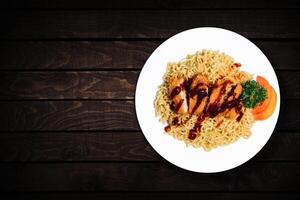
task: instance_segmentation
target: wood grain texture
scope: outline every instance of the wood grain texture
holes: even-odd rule
[[[298,193],[285,192],[281,193],[277,192],[274,193],[270,192],[250,193],[252,192],[242,192],[237,193],[233,192],[173,192],[131,192],[125,191],[127,192],[23,192],[5,193],[0,195],[4,199],[9,199],[16,200],[14,199],[31,200],[39,199],[48,200],[58,199],[71,200],[80,200],[84,199],[86,200],[105,199],[114,200],[125,199],[136,200],[145,199],[147,200],[163,198],[164,199],[180,200],[184,199],[187,200],[191,200],[196,198],[208,200],[214,200],[218,199],[227,200],[255,200],[259,199],[270,200],[278,199],[293,200],[297,200],[300,198],[300,194]]]
[[[0,104],[1,113],[0,118],[2,124],[0,127],[0,131],[38,131],[45,130],[49,131],[68,130],[121,130],[125,131],[140,130],[136,117],[134,103],[133,101],[92,101],[16,101],[12,102],[6,101],[1,101]],[[300,130],[300,117],[296,114],[300,112],[299,100],[293,99],[288,99],[281,102],[281,109],[279,119],[277,125],[278,130]]]
[[[38,42],[26,41],[20,41],[16,42],[12,41],[0,41],[0,52],[4,52],[6,53],[0,54],[1,66],[0,70],[40,70],[45,69],[49,70],[74,69],[101,69],[141,69],[149,56],[163,41],[69,41],[65,42],[55,41]],[[254,40],[253,42],[263,51],[270,61],[275,69],[280,70],[295,70],[299,69],[300,63],[300,59],[294,59],[298,56],[297,54],[300,50],[300,42],[298,41],[279,42],[271,41],[260,41]]]
[[[277,71],[276,74],[278,79],[280,90],[281,95],[280,93],[282,99],[295,98],[295,99],[300,97],[300,71]]]
[[[135,114],[134,103],[133,101],[45,101],[30,101],[18,102],[0,102],[1,116],[1,125],[0,130],[8,130],[12,131],[25,130],[83,130],[139,130]]]
[[[126,1],[118,0],[103,1],[95,0],[54,0],[50,1],[36,0],[3,0],[0,7],[0,111],[0,199],[144,199],[165,198],[172,199],[283,199],[300,199],[299,173],[300,163],[299,151],[300,141],[300,67],[300,60],[298,54],[300,50],[300,3],[292,0],[249,0],[245,1],[233,0],[224,1],[182,0],[130,0]],[[265,54],[273,65],[279,80],[282,98],[280,115],[275,131],[266,146],[251,160],[235,169],[220,173],[207,174],[190,172],[177,167],[167,162],[155,152],[144,137],[137,122],[134,103],[134,92],[139,71],[155,48],[167,38],[186,29],[206,26],[214,26],[228,29],[241,34],[253,41]]]
[[[77,162],[118,161],[126,162],[137,161],[141,162],[158,161],[162,162],[165,160],[159,156],[146,140],[142,132],[45,132],[23,133],[3,133],[0,133],[0,162],[73,162]],[[275,131],[266,145],[251,161],[300,161],[299,155],[300,137],[300,132],[281,132]],[[170,143],[173,140],[170,136]]]
[[[38,161],[44,162],[53,161],[63,161],[68,162],[85,161],[156,161],[161,159],[158,155],[150,146],[141,132],[60,132],[41,132],[37,133],[0,133],[0,161],[8,162],[15,161],[25,162]]]
[[[5,52],[5,54],[0,54],[1,64],[1,70],[22,69],[20,70],[33,69],[80,69],[136,69],[141,68],[154,49],[162,42],[158,41],[153,41],[149,42],[145,41],[84,41],[80,42],[76,41],[58,42],[59,41],[36,42],[25,41],[13,42],[2,41],[0,44],[0,52]]]
[[[8,8],[12,9],[16,8],[21,9],[188,9],[211,8],[299,8],[299,4],[296,3],[296,0],[288,0],[284,1],[276,0],[266,0],[262,1],[258,0],[245,0],[247,1],[231,0],[224,1],[218,0],[203,1],[195,0],[166,0],[162,1],[158,0],[154,0],[150,1],[146,0],[126,0],[128,1],[118,0],[103,1],[93,0],[87,0],[83,1],[79,0],[63,0],[65,1],[57,0],[46,1],[40,0],[25,0],[21,1],[11,0],[5,0],[1,3],[2,8]]]
[[[135,88],[140,71],[99,71],[67,72],[63,71],[59,72],[49,72],[0,72],[0,100],[21,99],[134,99],[135,93]],[[281,91],[281,97],[284,99],[300,99],[300,71],[276,71]]]
[[[94,71],[90,72],[4,72],[0,73],[0,99],[56,99],[101,99],[134,99],[135,88],[139,73],[139,71],[133,71],[129,72],[123,71],[105,71],[97,72]]]
[[[0,38],[5,39],[26,39],[81,38],[162,38],[169,37],[177,33],[190,28],[210,26],[229,29],[239,33],[249,38],[300,38],[300,33],[299,29],[300,23],[300,13],[296,10],[206,10],[196,11],[192,10],[168,11],[139,10],[139,11],[126,10],[116,11],[69,11],[4,11],[0,13],[0,22],[4,31],[0,32]]]
[[[39,164],[0,164],[0,180],[5,182],[1,188],[2,191],[102,191],[200,191],[295,191],[299,191],[299,187],[296,183],[300,176],[299,167],[300,163],[247,163],[233,170],[215,174],[207,174],[190,172],[179,168],[169,163],[62,163],[58,165],[54,163],[48,164]]]

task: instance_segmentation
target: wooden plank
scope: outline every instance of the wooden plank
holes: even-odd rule
[[[192,0],[168,0],[162,1],[154,0],[150,1],[144,0],[127,0],[126,2],[121,0],[112,0],[103,2],[95,0],[88,0],[84,1],[78,0],[63,0],[65,1],[57,0],[48,1],[36,0],[26,0],[19,2],[15,0],[6,0],[2,2],[2,8],[8,8],[12,9],[16,8],[21,9],[188,9],[211,8],[299,8],[299,4],[297,4],[295,0],[288,0],[284,1],[276,0],[267,0],[263,1],[257,0],[248,0],[242,2],[238,0],[229,0],[225,1],[215,0],[206,1]]]
[[[281,98],[285,99],[290,98],[299,98],[300,96],[300,72],[298,71],[276,71],[276,74],[279,82],[280,92]]]
[[[271,63],[274,69],[279,70],[299,70],[300,68],[300,60],[294,58],[297,57],[295,50],[296,51],[300,50],[300,42],[292,41],[287,42],[259,41],[254,41],[254,42],[263,52],[267,57]]]
[[[140,130],[136,117],[134,103],[133,101],[92,101],[15,101],[11,102],[7,101],[0,101],[0,107],[1,113],[0,117],[1,121],[0,131],[38,131],[45,130],[49,131],[68,130],[121,130],[125,131]],[[279,119],[277,126],[278,130],[300,130],[300,117],[296,114],[300,112],[299,100],[293,99],[287,99],[282,101]]]
[[[0,52],[6,52],[0,55],[1,65],[1,70],[17,70],[15,69],[26,70],[47,69],[51,70],[56,69],[86,69],[141,69],[149,56],[163,41],[74,41],[70,42],[54,41],[39,42],[25,41],[0,41]],[[300,41],[287,41],[283,42],[269,41],[260,41],[254,40],[255,44],[262,50],[269,59],[275,69],[286,70],[295,70],[300,69],[300,59],[294,59],[298,56],[297,54],[300,50]]]
[[[147,142],[141,131],[137,132],[46,132],[24,133],[0,133],[0,162],[79,162],[112,161],[164,161]],[[300,132],[281,132],[275,131],[267,144],[251,161],[300,161],[299,154],[300,136]],[[173,140],[170,136],[170,143]]]
[[[138,71],[100,71],[70,72],[60,71],[62,72],[4,72],[0,73],[0,99],[4,100],[17,99],[134,99],[136,83],[140,72]],[[281,96],[285,99],[300,99],[300,71],[277,71],[277,74],[281,90]]]
[[[194,199],[196,198],[210,200],[216,199],[229,200],[241,200],[239,199],[248,200],[255,200],[259,199],[270,200],[279,199],[294,200],[298,200],[300,197],[300,193],[294,193],[286,192],[282,193],[274,192],[276,193],[268,192],[253,193],[249,192],[238,193],[232,192],[169,192],[25,192],[19,193],[16,192],[12,193],[8,193],[0,194],[1,199],[17,199],[28,200],[41,199],[46,200],[50,199],[79,200],[86,199],[84,200],[107,199],[111,200],[128,199],[134,200],[147,199],[159,199],[159,198],[176,200],[189,199]]]
[[[149,10],[143,10],[135,11],[131,10],[115,11],[108,10],[94,11],[68,11],[4,11],[0,13],[0,22],[4,31],[0,32],[0,38],[5,39],[29,39],[88,38],[165,38],[187,29],[208,26],[226,28],[237,32],[249,38],[300,38],[300,33],[299,29],[300,23],[300,13],[296,10],[203,10],[199,11],[193,10],[169,11],[161,10],[157,11]]]
[[[300,176],[300,163],[247,163],[235,169],[226,172],[208,175],[208,174],[190,172],[179,168],[169,163],[63,163],[37,164],[0,164],[0,180],[6,183],[2,185],[2,191],[102,191],[249,191],[299,191],[298,181]]]
[[[76,98],[85,99],[133,99],[134,97],[135,87],[139,73],[135,71],[128,72],[124,71],[108,71],[94,72],[88,71],[90,72],[2,72],[0,75],[0,99],[56,99],[78,99]]]
[[[25,130],[124,130],[139,130],[135,114],[134,105],[134,101],[45,101],[27,101],[23,102],[19,101],[17,102],[0,102],[1,114],[1,125],[0,130],[8,130],[12,131]]]
[[[264,147],[256,156],[251,159],[253,161],[296,161],[300,160],[296,157],[299,157],[299,151],[297,146],[300,145],[300,136],[299,132],[282,132],[275,130],[267,143]],[[252,133],[255,134],[257,133]]]
[[[161,43],[158,41],[149,42],[141,41],[84,41],[80,42],[76,41],[68,42],[60,42],[54,41],[40,42],[22,41],[24,42],[2,41],[0,43],[0,52],[5,52],[5,54],[0,54],[1,64],[1,70],[8,70],[19,69],[23,70],[30,69],[113,69],[125,68],[128,69],[136,69],[141,68],[154,49]]]
[[[74,162],[79,161],[152,161],[161,160],[157,153],[151,148],[141,132],[78,132],[41,132],[37,133],[0,133],[0,161],[8,162],[15,161],[26,162],[37,161],[41,162],[48,161],[70,161]],[[299,142],[300,140],[300,133],[299,135]]]

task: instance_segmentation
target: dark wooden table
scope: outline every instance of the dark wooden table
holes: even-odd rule
[[[22,2],[7,0],[1,1],[0,22],[0,108],[1,112],[0,129],[0,169],[1,197],[27,199],[94,199],[98,197],[114,199],[124,198],[139,199],[151,199],[159,197],[181,199],[249,199],[300,198],[300,29],[300,8],[296,1],[289,0],[279,1],[264,1],[260,0],[244,1],[233,0],[225,1],[209,0],[166,1],[112,0],[107,1],[93,0],[72,0],[59,1],[27,0]],[[235,169],[221,173],[207,174],[195,173],[183,170],[167,162],[154,151],[144,137],[137,122],[134,104],[135,85],[140,71],[144,63],[153,50],[167,38],[183,30],[204,26],[214,26],[232,30],[245,36],[259,46],[269,59],[274,67],[280,83],[282,103],[279,120],[275,131],[270,140],[260,153],[245,164]]]

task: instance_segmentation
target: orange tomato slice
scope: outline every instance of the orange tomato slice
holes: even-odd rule
[[[265,78],[261,76],[257,76],[257,78],[256,79],[259,84],[267,90],[267,93],[268,97],[256,107],[252,110],[253,115],[256,120],[264,120],[270,117],[273,113],[276,107],[277,99],[277,95],[274,89]]]

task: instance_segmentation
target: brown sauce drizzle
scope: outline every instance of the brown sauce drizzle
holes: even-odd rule
[[[232,87],[226,97],[226,100],[230,98],[228,97],[235,96],[234,90],[236,89],[237,85],[236,85],[232,86]]]
[[[220,127],[220,126],[223,122],[223,120],[220,120],[217,124],[216,126],[217,128]]]
[[[164,128],[165,132],[169,132],[171,130],[171,126],[169,125],[168,125]]]
[[[179,121],[178,117],[175,117],[172,122],[172,125],[176,126],[179,125]]]
[[[194,140],[197,136],[198,135],[197,132],[198,134],[201,130],[202,124],[202,122],[205,120],[206,116],[204,113],[199,116],[198,117],[196,122],[194,126],[189,132],[188,137],[190,140]]]
[[[197,95],[197,100],[195,105],[193,109],[192,108],[192,112],[191,114],[195,113],[195,112],[200,105],[203,99],[207,96],[208,96],[208,94],[205,90],[201,89],[198,90],[194,89],[196,91],[192,91],[194,92],[193,94],[191,90],[191,97],[195,97],[193,96]]]
[[[241,67],[241,63],[234,63],[233,66],[237,67]]]
[[[212,118],[216,117],[220,112],[221,114],[222,105],[224,104],[220,104],[221,99],[222,97],[226,92],[226,88],[227,84],[232,83],[232,82],[228,80],[226,81],[221,85],[223,86],[218,86],[216,87],[221,87],[221,89],[219,93],[217,98],[216,99],[212,104],[208,106],[207,111],[208,116]],[[215,88],[215,87],[216,86],[212,87]]]
[[[236,113],[238,113],[238,117],[235,119],[239,122],[242,118],[244,114],[242,110],[242,100],[240,94],[237,98],[235,92],[237,85],[232,86],[230,90],[224,98],[223,103],[220,102],[223,96],[226,92],[226,88],[228,84],[233,83],[229,80],[224,81],[221,86],[215,85],[208,85],[208,93],[204,88],[200,88],[203,84],[201,83],[190,89],[192,80],[188,80],[181,84],[178,88],[178,86],[173,89],[171,93],[170,97],[173,98],[177,95],[184,89],[186,90],[186,98],[189,103],[189,99],[197,94],[197,100],[191,114],[195,112],[200,105],[202,101],[206,96],[210,97],[212,90],[218,87],[222,87],[215,101],[211,105],[207,106],[208,102],[206,102],[206,106],[203,111],[198,117],[196,122],[193,128],[189,131],[188,138],[193,141],[198,135],[201,131],[202,123],[207,117],[213,118],[217,116],[218,114],[222,113],[228,109],[235,109]],[[172,124],[165,127],[165,131],[168,132],[171,130],[171,126],[179,126],[187,122],[188,120],[184,122],[179,123],[178,117],[173,119]],[[180,108],[184,101],[183,99],[176,105],[172,100],[171,109],[177,112]],[[232,100],[228,100],[231,98],[232,96]],[[237,67],[239,67],[238,64],[237,62]]]
[[[235,108],[237,113],[239,114],[236,120],[239,122],[242,118],[244,114],[242,111],[242,104],[241,103],[236,107]]]
[[[172,126],[175,127],[181,126],[182,125],[186,123],[187,123],[187,121],[192,117],[190,116],[185,120],[180,122],[178,117],[176,117],[172,120],[171,125],[169,125],[164,128],[165,130],[165,132],[169,132],[170,131]]]
[[[170,108],[176,112],[178,112],[184,101],[182,98],[179,103],[176,105],[174,101],[172,101]]]
[[[180,93],[185,87],[184,83],[182,84],[181,85],[176,87],[171,91],[170,98],[173,99],[178,95],[180,94]],[[171,104],[170,107],[173,111],[178,112],[184,101],[183,99],[176,105],[174,101],[173,100]]]
[[[182,88],[178,86],[174,88],[171,93],[170,98],[172,99],[179,94],[182,90]]]

